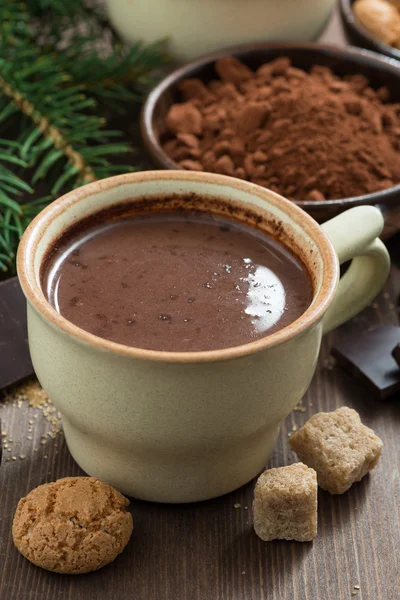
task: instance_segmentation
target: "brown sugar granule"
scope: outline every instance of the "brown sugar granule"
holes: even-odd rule
[[[215,62],[215,72],[221,77],[206,84],[195,78],[185,80],[179,85],[184,102],[172,105],[166,117],[167,132],[162,142],[165,152],[182,167],[192,170],[203,170],[235,176],[269,188],[295,200],[319,201],[344,198],[375,192],[400,183],[400,104],[389,104],[389,91],[385,88],[373,90],[364,76],[357,74],[340,78],[327,67],[316,65],[306,72],[292,66],[289,58],[283,57],[263,65],[255,72],[234,58],[228,57]]]
[[[116,490],[104,482],[92,477],[68,477],[63,479],[37,487],[19,502],[13,521],[12,532],[14,542],[18,550],[29,560],[42,568],[60,573],[81,574],[96,570],[111,562],[122,552],[129,540],[133,529],[132,515],[126,510],[130,502]]]
[[[382,452],[382,441],[371,429],[362,424],[358,413],[354,410],[347,407],[342,407],[330,413],[320,412],[310,418],[300,430],[292,434],[288,442],[299,459],[317,472],[319,486],[333,494],[341,494],[347,491],[355,481],[359,481],[371,470],[377,465]]]
[[[254,528],[256,533],[262,540],[267,541],[279,539],[302,541],[310,541],[316,537],[317,533],[317,478],[314,470],[301,463],[297,463],[292,465],[268,470],[261,474],[255,486],[253,507],[254,517]]]
[[[47,394],[41,387],[37,380],[30,380],[15,387],[5,391],[3,395],[3,405],[11,405],[17,409],[22,407],[23,403],[27,403],[32,411],[34,411],[33,417],[36,419],[41,415],[46,423],[46,433],[42,436],[54,439],[58,435],[62,433],[61,415],[55,408]],[[32,440],[32,434],[34,427],[34,422],[31,418],[28,423],[26,439]],[[7,437],[7,433],[6,435],[2,437]]]

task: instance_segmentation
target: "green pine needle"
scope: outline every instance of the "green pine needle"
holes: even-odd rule
[[[120,157],[132,154],[132,148],[123,139],[123,132],[107,128],[106,115],[128,112],[139,101],[152,81],[152,73],[167,61],[162,43],[146,46],[138,42],[128,49],[119,39],[100,7],[93,3],[89,6],[82,0],[30,0],[26,2],[4,2],[0,9],[0,269],[14,272],[16,250],[22,233],[34,216],[59,195],[87,182],[135,169],[130,165],[120,164]]]

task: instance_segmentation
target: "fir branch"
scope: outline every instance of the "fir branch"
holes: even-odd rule
[[[23,193],[32,193],[33,189],[29,186],[3,163],[7,163],[21,167],[26,166],[26,163],[11,153],[17,144],[1,140],[0,143],[0,250],[0,270],[5,271],[13,264],[15,253],[15,249],[23,229],[21,219],[23,212],[23,207],[19,204],[18,199]]]
[[[15,267],[15,253],[20,236],[33,217],[59,194],[85,183],[117,173],[132,170],[132,165],[116,164],[110,160],[131,151],[129,144],[117,139],[123,136],[121,131],[107,129],[104,106],[120,113],[128,109],[142,97],[145,87],[150,81],[150,73],[165,62],[162,44],[147,46],[138,43],[128,49],[121,42],[95,0],[89,6],[82,0],[31,0],[27,3],[17,1],[0,4],[0,269],[12,271]]]
[[[117,44],[109,55],[102,59],[102,70],[97,69],[98,57],[93,49],[87,52],[81,51],[78,39],[64,54],[60,61],[68,71],[75,83],[81,85],[85,92],[95,97],[99,101],[113,109],[117,113],[122,114],[129,110],[130,104],[136,104],[143,95],[143,91],[154,82],[150,74],[167,61],[164,51],[164,42],[160,42],[147,46],[137,42],[128,50]]]
[[[37,108],[17,91],[12,88],[0,75],[0,87],[3,93],[13,100],[16,107],[20,109],[22,113],[31,118],[33,122],[41,133],[47,138],[51,140],[54,147],[62,152],[67,158],[69,162],[78,174],[81,183],[87,183],[95,180],[96,178],[94,171],[85,161],[82,156],[71,145],[61,131],[51,124],[47,118],[41,114]],[[36,174],[36,180],[40,177]]]

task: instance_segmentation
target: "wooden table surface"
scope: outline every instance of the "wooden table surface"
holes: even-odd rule
[[[82,576],[64,576],[50,573],[33,566],[16,551],[11,540],[11,522],[18,500],[37,485],[63,477],[83,474],[70,456],[62,434],[42,438],[51,428],[48,412],[28,406],[27,402],[0,403],[0,416],[7,443],[0,471],[0,600],[7,600],[107,600],[340,600],[350,598],[361,600],[400,600],[400,394],[382,403],[375,401],[367,390],[330,361],[330,346],[345,332],[357,333],[381,323],[398,325],[400,282],[400,236],[389,243],[393,261],[392,273],[386,287],[374,304],[345,326],[324,338],[317,372],[303,401],[305,412],[295,411],[286,419],[269,467],[288,465],[296,460],[288,445],[288,434],[294,425],[300,426],[314,413],[321,410],[332,410],[343,405],[354,407],[383,440],[384,454],[376,470],[342,496],[332,496],[320,490],[318,537],[313,543],[261,542],[253,531],[251,510],[254,482],[231,494],[212,501],[184,506],[157,505],[132,500],[131,509],[135,523],[134,535],[125,551],[114,563],[95,573]],[[338,24],[333,21],[324,37],[338,40]]]

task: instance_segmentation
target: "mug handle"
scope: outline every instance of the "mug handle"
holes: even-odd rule
[[[357,314],[371,302],[382,288],[388,276],[390,269],[390,258],[386,247],[378,237],[383,229],[384,221],[381,211],[373,206],[360,206],[348,210],[323,224],[322,228],[330,240],[337,254],[340,264],[352,260],[348,269],[339,282],[335,297],[325,314],[323,322],[323,333],[329,332]]]

